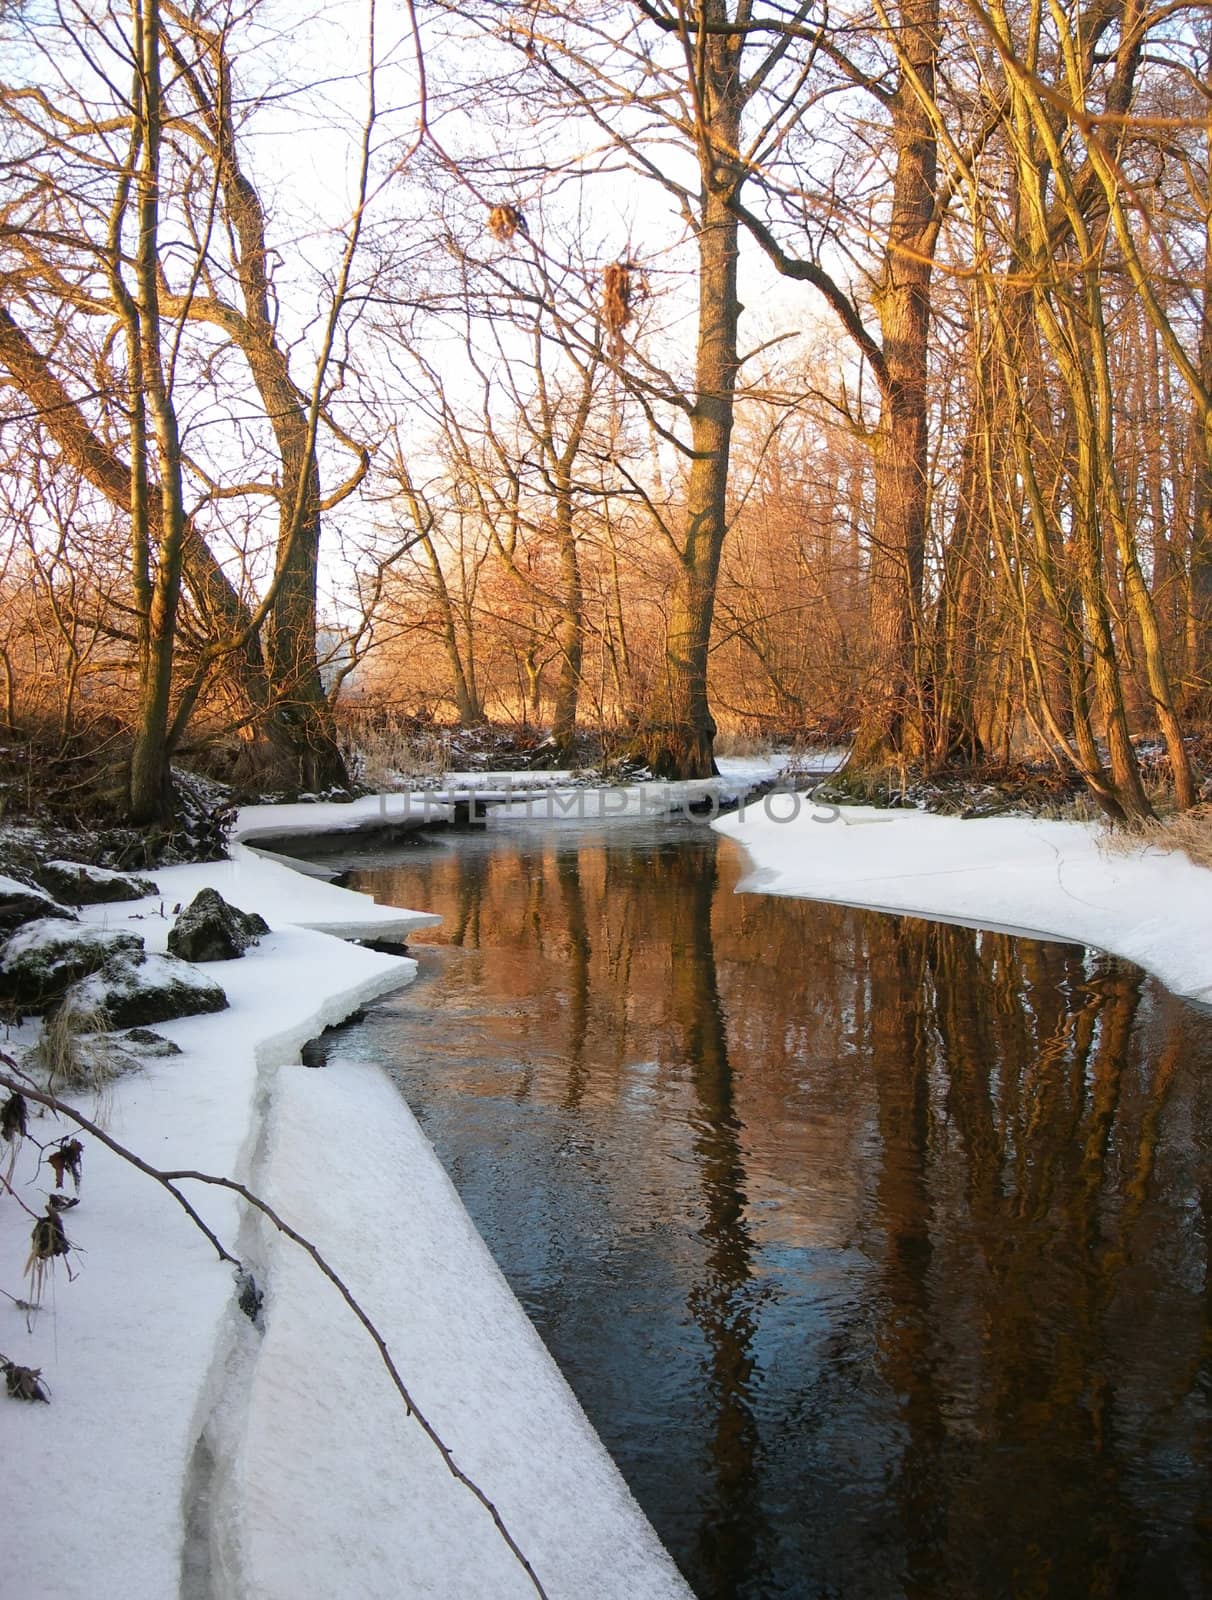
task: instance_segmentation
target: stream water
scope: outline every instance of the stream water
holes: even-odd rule
[[[1124,962],[1085,949],[732,890],[744,864],[735,846],[686,823],[474,832],[358,861],[346,881],[387,901],[441,912],[444,923],[415,937],[419,980],[331,1039],[329,1050],[388,1063],[495,1256],[699,1600],[765,1597],[1195,1596],[1212,1590],[1212,1019]]]

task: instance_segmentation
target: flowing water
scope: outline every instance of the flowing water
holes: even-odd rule
[[[1085,949],[732,890],[744,866],[738,849],[695,824],[475,832],[361,862],[347,881],[394,903],[440,911],[444,925],[415,937],[419,980],[337,1035],[329,1049],[388,1062],[508,1279],[700,1600],[761,1597],[1195,1596],[1212,1589],[1212,1019],[1127,964]]]

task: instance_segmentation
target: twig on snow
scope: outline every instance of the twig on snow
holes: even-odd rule
[[[269,1204],[237,1180],[189,1169],[161,1170],[149,1164],[82,1113],[50,1093],[35,1088],[10,1057],[0,1051],[0,1060],[17,1078],[0,1071],[0,1086],[34,1101],[74,1122],[123,1160],[168,1191],[210,1243],[221,1260],[242,1269],[243,1264],[227,1250],[176,1185],[181,1182],[195,1182],[232,1191],[261,1214],[279,1231],[307,1254],[324,1277],[332,1284],[373,1342],[390,1379],[405,1406],[439,1454],[448,1471],[486,1510],[503,1541],[526,1573],[540,1600],[550,1600],[532,1565],[505,1524],[495,1504],[454,1459],[454,1455],[412,1397],[379,1330],[338,1273],[310,1240],[289,1225]]]

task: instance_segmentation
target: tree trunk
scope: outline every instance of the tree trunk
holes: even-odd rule
[[[1038,471],[1045,466],[1030,405],[1040,357],[1031,289],[1011,294],[993,282],[983,287],[996,365],[989,368],[989,387],[997,393],[1005,413],[1000,433],[1008,434],[1012,452],[1003,475],[994,470],[991,444],[986,446],[986,492],[991,530],[1006,583],[1020,610],[1023,648],[1032,673],[1039,708],[1056,756],[1078,770],[1100,806],[1113,821],[1123,821],[1126,813],[1113,776],[1104,769],[1090,717],[1086,636],[1078,590],[1062,569],[1065,552],[1050,512],[1060,493],[1058,483],[1042,488]],[[1055,643],[1056,656],[1041,652],[1039,635],[1043,633],[1045,648]],[[1046,416],[1037,420],[1042,428],[1050,425]],[[1049,625],[1042,628],[1038,611]]]
[[[985,420],[985,408],[975,395],[973,421],[964,441],[960,484],[952,533],[945,553],[943,578],[935,620],[935,666],[933,677],[938,689],[928,754],[932,765],[944,765],[951,761],[976,762],[983,754],[975,707],[978,648],[977,635],[987,560],[987,537],[981,539],[977,510],[980,439],[977,430]]]
[[[536,726],[541,723],[542,713],[542,680],[543,664],[539,658],[539,646],[537,640],[532,642],[525,652],[523,659],[526,687],[523,709],[524,720]]]
[[[1212,410],[1196,404],[1192,428],[1193,518],[1187,610],[1187,671],[1183,691],[1183,709],[1188,715],[1206,717],[1212,714]],[[1199,373],[1206,394],[1212,394],[1212,203],[1210,199],[1204,241],[1204,262],[1200,335],[1198,353]],[[1206,181],[1212,186],[1212,141],[1210,137]]]
[[[475,726],[484,720],[472,672],[465,665],[459,639],[457,616],[432,535],[428,528],[423,528],[418,534],[433,578],[433,590],[438,608],[441,636],[451,673],[456,712],[462,727]],[[405,486],[416,516],[421,517],[420,503],[409,480]]]
[[[560,752],[570,752],[575,737],[584,648],[583,592],[578,551],[570,530],[568,538],[561,540],[560,554],[562,607],[556,636],[560,652],[560,664],[555,693],[553,721],[553,739]]]
[[[895,168],[888,238],[881,281],[874,294],[884,363],[880,417],[874,445],[875,506],[869,583],[871,662],[859,726],[847,770],[860,773],[921,756],[926,747],[919,688],[921,677],[922,588],[928,509],[928,340],[930,327],[932,262],[937,226],[935,217],[937,158],[935,126],[920,96],[933,94],[939,22],[939,0],[903,0],[896,44],[902,57],[900,80],[891,102]]]
[[[130,817],[135,824],[168,820],[173,810],[169,731],[172,678],[185,520],[181,452],[176,417],[163,360],[158,294],[159,198],[159,163],[161,136],[160,23],[158,0],[134,0],[132,11],[136,65],[135,111],[139,161],[135,177],[137,204],[136,278],[137,282],[137,331],[131,354],[138,424],[132,433],[132,532],[141,563],[149,563],[151,554],[148,536],[146,438],[142,424],[144,403],[154,439],[160,492],[160,523],[154,575],[149,587],[145,570],[138,573],[135,587],[140,609],[140,698],[129,772]]]
[[[227,221],[234,239],[234,263],[243,305],[242,314],[221,301],[196,295],[188,313],[221,327],[244,353],[276,442],[280,461],[278,500],[279,530],[273,596],[264,624],[264,650],[274,720],[290,745],[293,785],[309,791],[348,787],[348,775],[337,743],[334,722],[321,679],[316,652],[316,586],[321,527],[321,487],[307,405],[291,376],[287,354],[279,340],[272,302],[265,213],[259,194],[240,164],[232,107],[235,102],[224,34],[190,26],[194,37],[206,50],[213,82],[208,85],[199,69],[178,55],[176,63],[208,130]]]
[[[281,465],[278,505],[279,533],[274,582],[277,588],[263,625],[265,663],[274,722],[287,733],[292,785],[311,792],[349,786],[317,660],[316,584],[321,530],[320,477],[305,410],[267,315],[250,318],[244,351],[277,443]]]
[[[711,34],[700,46],[705,68],[698,84],[704,135],[700,145],[701,195],[698,229],[699,301],[695,401],[691,414],[692,463],[687,489],[686,534],[680,551],[666,630],[664,716],[639,731],[635,747],[657,776],[680,779],[714,776],[713,743],[716,731],[707,692],[708,657],[720,559],[727,530],[727,488],[737,366],[737,334],[740,308],[737,291],[738,219],[732,207],[744,179],[735,162],[744,92],[739,79],[740,45],[734,36]],[[723,0],[711,0],[701,8],[703,22],[728,22]]]
[[[579,400],[563,449],[556,454],[549,417],[545,429],[544,443],[555,456],[554,487],[556,499],[555,531],[560,568],[560,616],[556,635],[560,653],[560,664],[555,694],[553,736],[560,760],[571,754],[575,735],[584,651],[584,594],[577,535],[573,472],[583,442],[591,411],[598,363],[596,355],[583,371]]]

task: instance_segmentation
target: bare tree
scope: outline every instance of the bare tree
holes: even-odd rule
[[[721,554],[729,527],[729,455],[739,368],[738,222],[734,203],[762,153],[778,143],[805,75],[807,4],[787,13],[755,7],[752,0],[705,0],[689,6],[642,2],[610,16],[538,5],[520,25],[502,29],[496,8],[459,12],[518,52],[519,69],[510,92],[526,94],[537,112],[537,143],[518,163],[535,181],[559,184],[569,175],[559,162],[560,130],[574,114],[601,137],[607,171],[618,166],[663,188],[692,238],[696,273],[695,343],[690,372],[679,382],[630,336],[642,285],[641,263],[634,243],[602,267],[603,319],[612,342],[606,358],[617,379],[647,411],[684,464],[683,503],[679,528],[665,527],[673,569],[662,670],[644,712],[635,747],[661,775],[700,776],[713,772],[714,721],[708,699],[708,659]]]
[[[132,770],[132,802],[139,816],[167,807],[167,761],[215,674],[238,686],[237,725],[264,740],[276,781],[312,788],[345,781],[316,657],[316,589],[321,517],[362,482],[370,453],[335,420],[333,371],[368,192],[377,57],[371,17],[368,103],[355,170],[356,204],[320,307],[320,330],[306,390],[296,385],[274,295],[266,212],[240,160],[238,84],[232,58],[234,21],[220,4],[200,13],[161,4],[150,14],[135,6],[128,29],[113,15],[33,33],[29,81],[3,88],[4,131],[20,182],[4,207],[5,292],[0,311],[0,363],[62,458],[131,519],[131,573],[146,691],[140,702]],[[212,549],[250,507],[268,500],[279,514],[269,572],[235,566]],[[179,593],[184,580],[205,633],[186,675],[172,679]],[[326,438],[351,460],[342,481],[325,493],[321,481]],[[125,59],[135,88],[124,98],[97,63]],[[268,439],[274,441],[274,469],[262,474],[253,463]],[[250,392],[261,404],[260,428],[239,415]],[[178,422],[184,395],[190,416],[188,449]]]

